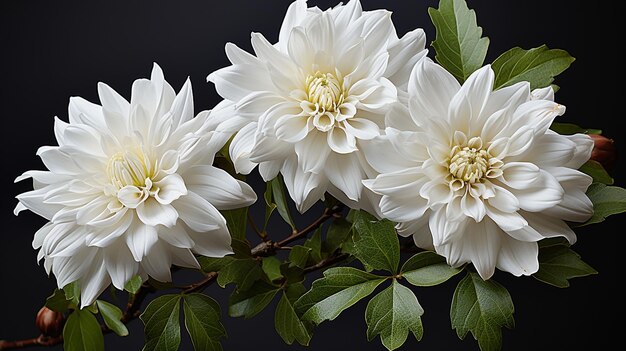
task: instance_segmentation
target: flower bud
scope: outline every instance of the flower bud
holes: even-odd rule
[[[65,319],[63,314],[52,310],[44,306],[40,310],[37,315],[36,320],[36,325],[41,332],[45,336],[52,336],[52,337],[60,335],[62,331]]]
[[[605,137],[601,135],[592,134],[588,136],[590,136],[594,142],[594,145],[591,156],[591,159],[596,161],[600,163],[605,169],[610,170],[613,166],[616,160],[616,149],[613,140]]]

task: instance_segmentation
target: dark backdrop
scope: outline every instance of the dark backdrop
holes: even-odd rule
[[[78,95],[97,103],[96,82],[105,81],[128,99],[132,80],[149,76],[153,60],[161,65],[169,82],[178,90],[189,75],[194,85],[196,111],[210,108],[220,100],[213,87],[204,80],[207,74],[228,64],[223,48],[229,40],[250,51],[250,31],[259,31],[275,42],[288,1],[231,0],[227,1],[110,1],[104,2],[3,0],[0,5],[0,111],[2,130],[2,216],[0,240],[0,339],[35,337],[34,315],[55,286],[54,278],[47,278],[42,267],[37,265],[35,252],[31,247],[32,235],[45,221],[30,212],[13,217],[14,195],[29,189],[28,181],[14,186],[13,179],[26,170],[43,168],[35,153],[39,145],[53,145],[53,115],[67,120],[67,98]],[[470,1],[470,6],[476,9],[479,23],[491,40],[488,62],[515,44],[527,48],[543,44],[568,50],[578,61],[555,82],[562,87],[556,98],[569,109],[562,121],[571,121],[605,130],[605,134],[616,138],[623,155],[626,137],[621,136],[623,112],[618,112],[623,99],[622,89],[612,89],[613,84],[624,77],[621,60],[611,47],[600,47],[594,38],[610,36],[609,44],[620,45],[617,11],[597,8],[598,2],[528,0],[524,1]],[[557,289],[528,278],[515,278],[508,274],[496,273],[496,279],[509,288],[515,304],[516,330],[504,332],[504,350],[549,349],[606,349],[608,345],[623,345],[623,295],[617,287],[621,234],[612,228],[624,223],[622,217],[578,231],[579,241],[574,248],[601,274],[573,281],[570,289]],[[476,350],[477,346],[470,336],[461,342],[449,326],[449,303],[457,280],[438,287],[415,290],[426,312],[424,316],[425,336],[419,344],[410,338],[403,350]],[[368,343],[365,336],[364,302],[341,314],[337,321],[324,323],[316,330],[310,350],[383,350],[378,340]],[[225,350],[301,350],[306,348],[285,345],[273,329],[273,312],[271,308],[251,320],[222,318],[230,336],[223,343]],[[400,36],[414,27],[424,27],[430,43],[435,37],[426,9],[437,1],[385,1],[363,0],[364,9],[387,8],[394,12],[393,18]],[[109,335],[105,338],[107,349],[138,350],[144,345],[141,321],[130,323],[131,336],[125,338]],[[227,291],[212,286],[208,291],[225,305]],[[310,0],[311,4],[326,8],[335,4],[333,0]],[[617,185],[625,185],[623,161],[618,167]],[[260,193],[263,188],[257,177],[252,176],[253,187]],[[183,350],[190,349],[189,341],[183,336]],[[272,227],[272,232],[284,233],[284,228]],[[257,205],[256,215],[263,209]]]

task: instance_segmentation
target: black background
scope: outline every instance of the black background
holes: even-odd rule
[[[53,115],[67,121],[67,98],[78,95],[97,103],[96,82],[104,81],[129,99],[132,80],[149,76],[153,60],[161,65],[169,82],[178,90],[189,75],[194,85],[196,111],[212,108],[219,100],[213,86],[204,80],[209,73],[228,64],[223,48],[228,40],[250,51],[250,31],[259,31],[274,43],[289,1],[230,0],[226,1],[110,1],[104,2],[3,0],[0,5],[0,100],[1,142],[2,230],[0,236],[0,339],[17,339],[37,336],[34,316],[56,284],[36,262],[36,252],[31,248],[32,235],[45,221],[30,212],[13,217],[14,196],[30,188],[29,182],[13,185],[13,179],[24,171],[44,167],[34,153],[40,145],[53,145]],[[568,50],[578,61],[555,82],[562,87],[556,98],[569,109],[561,120],[603,129],[606,135],[616,139],[623,156],[626,139],[623,135],[623,89],[613,89],[614,85],[624,78],[623,62],[614,49],[623,42],[617,11],[600,7],[601,2],[527,0],[523,1],[469,1],[470,7],[476,9],[479,23],[491,40],[487,63],[507,49],[516,45],[528,48],[543,44]],[[504,330],[504,350],[593,349],[623,348],[624,295],[616,284],[621,278],[618,269],[623,256],[621,242],[623,216],[592,227],[578,230],[579,242],[573,247],[601,274],[573,280],[570,289],[556,289],[529,278],[516,278],[500,272],[494,277],[510,290],[515,306],[516,329]],[[425,332],[422,342],[409,339],[402,350],[476,350],[477,346],[470,336],[461,342],[449,325],[449,304],[458,278],[439,287],[415,289],[417,296],[427,313],[423,317]],[[359,303],[332,322],[326,322],[317,328],[309,350],[383,350],[378,340],[368,343],[365,336],[364,303]],[[252,320],[222,318],[230,336],[223,343],[225,350],[301,350],[305,347],[285,345],[273,329],[273,309],[269,308]],[[424,27],[430,44],[435,34],[426,10],[437,1],[363,1],[364,10],[388,8],[400,35],[416,27]],[[131,335],[125,338],[109,335],[105,339],[107,349],[140,350],[143,344],[142,323],[136,320],[130,324]],[[223,303],[223,314],[228,292],[213,286],[206,291]],[[624,161],[615,169],[617,185],[624,186]],[[258,194],[264,189],[256,175],[250,178]],[[324,9],[335,4],[331,1],[309,1]],[[286,229],[277,225],[269,229],[279,238]],[[596,38],[609,36],[609,47],[601,46]],[[190,349],[189,340],[183,335],[182,350]],[[254,206],[255,216],[259,216],[263,206]]]

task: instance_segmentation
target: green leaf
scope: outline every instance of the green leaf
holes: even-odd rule
[[[294,283],[287,285],[286,289],[284,289],[284,291],[287,297],[292,304],[293,305],[297,299],[301,297],[307,290],[303,283],[299,282],[300,283]]]
[[[285,194],[285,190],[283,180],[279,174],[277,177],[270,181],[274,203],[276,204],[278,212],[285,222],[290,225],[294,231],[296,227],[292,218],[288,207],[287,198]]]
[[[273,198],[272,183],[271,181],[266,183],[266,189],[264,193],[264,198],[266,205],[264,223],[264,232],[268,226],[269,220],[273,212],[277,207],[276,203],[275,205]]]
[[[54,311],[59,312],[64,312],[68,310],[70,303],[66,297],[64,291],[56,288],[52,295],[47,298],[46,301],[45,306]]]
[[[67,284],[63,288],[63,290],[65,294],[67,300],[68,300],[75,305],[78,306],[80,302],[80,287],[78,281]]]
[[[233,259],[220,270],[218,275],[217,282],[221,287],[225,287],[227,284],[234,283],[236,284],[238,290],[246,290],[250,288],[255,281],[261,279],[262,275],[262,269],[257,260],[251,258],[249,259]]]
[[[423,328],[420,316],[425,312],[411,290],[401,285],[394,279],[394,283],[371,299],[366,308],[365,317],[368,326],[367,333],[368,342],[374,339],[376,335],[380,335],[382,344],[389,350],[394,350],[402,346],[411,332],[418,341],[421,340],[423,333]]]
[[[198,351],[221,351],[222,349],[219,339],[226,336],[226,332],[223,326],[220,322],[220,306],[216,301],[206,295],[194,293],[183,297],[183,304],[185,325],[188,332],[195,350]]]
[[[416,254],[405,262],[401,269],[402,275],[410,284],[417,286],[432,286],[440,284],[446,281],[455,275],[462,271],[462,269],[449,267],[444,258],[431,251],[425,251]]]
[[[120,336],[128,336],[128,331],[125,325],[121,321],[123,313],[118,307],[110,303],[101,300],[97,300],[96,303],[100,313],[102,316],[107,327],[115,333]]]
[[[262,258],[262,268],[268,278],[272,281],[283,278],[280,267],[281,263],[277,258],[272,256]]]
[[[126,282],[123,289],[130,293],[135,294],[139,291],[140,288],[143,283],[143,281],[141,277],[137,275],[137,276],[132,277],[129,281]]]
[[[220,211],[226,220],[228,229],[232,238],[241,240],[245,240],[246,238],[247,223],[248,207],[236,209],[230,210],[224,210]]]
[[[104,340],[100,325],[94,315],[86,309],[75,309],[69,316],[65,324],[63,331],[64,351],[97,351],[104,350]]]
[[[300,245],[292,246],[289,256],[290,266],[295,266],[301,268],[305,268],[309,257],[309,253],[311,252],[311,248],[305,247]]]
[[[587,225],[601,222],[605,220],[608,216],[621,213],[626,212],[626,189],[614,186],[609,186],[599,183],[595,183],[590,186],[587,191],[587,195],[593,204],[594,212],[592,217],[582,225]]]
[[[144,322],[145,326],[146,343],[143,349],[145,351],[157,350],[162,351],[174,351],[178,350],[181,339],[179,317],[180,319],[180,307],[181,295],[173,294],[161,296],[153,300],[146,308],[144,312],[140,315],[140,319]]]
[[[436,60],[462,83],[475,71],[482,66],[489,46],[489,38],[482,37],[482,28],[477,25],[475,11],[468,9],[465,0],[440,0],[439,9],[429,8],[428,12],[436,29],[436,39],[432,44],[436,51]]]
[[[311,339],[311,334],[310,332],[311,326],[300,320],[286,294],[284,292],[277,306],[275,313],[275,328],[277,332],[286,343],[290,346],[295,341],[307,347]]]
[[[236,291],[229,297],[229,315],[233,317],[238,317],[251,318],[260,312],[269,304],[280,288],[270,284],[262,280],[259,280],[249,289],[245,291]]]
[[[594,129],[586,129],[574,124],[568,123],[553,123],[550,128],[551,129],[556,132],[563,135],[571,135],[579,133],[586,134],[602,134],[602,130]]]
[[[562,288],[569,287],[569,279],[577,277],[581,277],[594,274],[598,272],[584,262],[577,253],[573,251],[565,244],[540,247],[538,259],[539,261],[539,270],[532,276],[545,283]]]
[[[545,44],[539,47],[527,50],[517,47],[511,49],[499,56],[492,64],[492,68],[495,73],[494,90],[502,87],[509,86],[522,81],[526,81],[530,82],[531,89],[541,88],[549,86],[553,82],[554,77],[566,70],[575,59],[569,55],[566,51],[557,49],[549,49]]]
[[[281,265],[281,272],[287,284],[301,283],[304,279],[304,270],[301,268],[286,262]]]
[[[355,215],[354,224],[357,234],[354,241],[356,252],[356,257],[364,264],[368,271],[375,270],[386,270],[392,273],[396,272],[398,268],[400,257],[400,250],[398,236],[395,230],[393,223],[387,220],[380,221],[364,211],[360,211]]]
[[[454,293],[450,314],[452,325],[460,339],[464,339],[469,330],[477,341],[482,351],[500,350],[502,342],[501,327],[504,326],[510,329],[514,327],[513,313],[514,309],[513,303],[507,290],[502,286],[493,280],[484,281],[478,274],[471,272],[460,281]]]
[[[324,277],[313,282],[311,289],[296,301],[295,306],[296,310],[302,314],[302,319],[310,321],[318,324],[325,320],[333,320],[344,310],[350,307],[363,298],[371,294],[377,286],[383,282],[385,278],[350,267],[336,267],[324,270]]]
[[[305,247],[310,249],[309,255],[314,262],[320,262],[323,258],[321,250],[322,248],[321,232],[321,228],[319,228],[314,232],[313,236],[305,241],[304,246]]]
[[[612,178],[600,163],[594,160],[589,160],[581,166],[579,170],[584,173],[592,177],[594,182],[600,183],[608,185],[612,185],[614,182],[613,178]]]
[[[326,235],[326,239],[324,243],[324,248],[326,252],[332,253],[336,250],[340,248],[345,241],[349,239],[352,229],[352,224],[345,219],[341,217],[334,219],[329,227]]]

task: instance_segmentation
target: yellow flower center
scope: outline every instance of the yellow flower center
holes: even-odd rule
[[[481,137],[475,137],[464,143],[455,145],[451,148],[448,169],[450,173],[447,178],[450,186],[453,190],[458,190],[464,188],[465,186],[480,182],[484,182],[485,178],[495,178],[501,175],[503,162],[496,158],[491,156],[487,150],[483,149],[483,143]]]
[[[342,104],[344,100],[344,92],[340,81],[333,73],[322,73],[318,71],[314,74],[310,75],[306,78],[306,93],[309,101],[315,105],[318,110],[332,112],[336,110],[338,106]]]
[[[107,172],[112,184],[118,189],[131,185],[140,188],[146,187],[146,180],[152,178],[154,169],[148,156],[143,152],[139,150],[135,150],[133,151],[124,151],[116,153],[109,159],[107,167]]]

